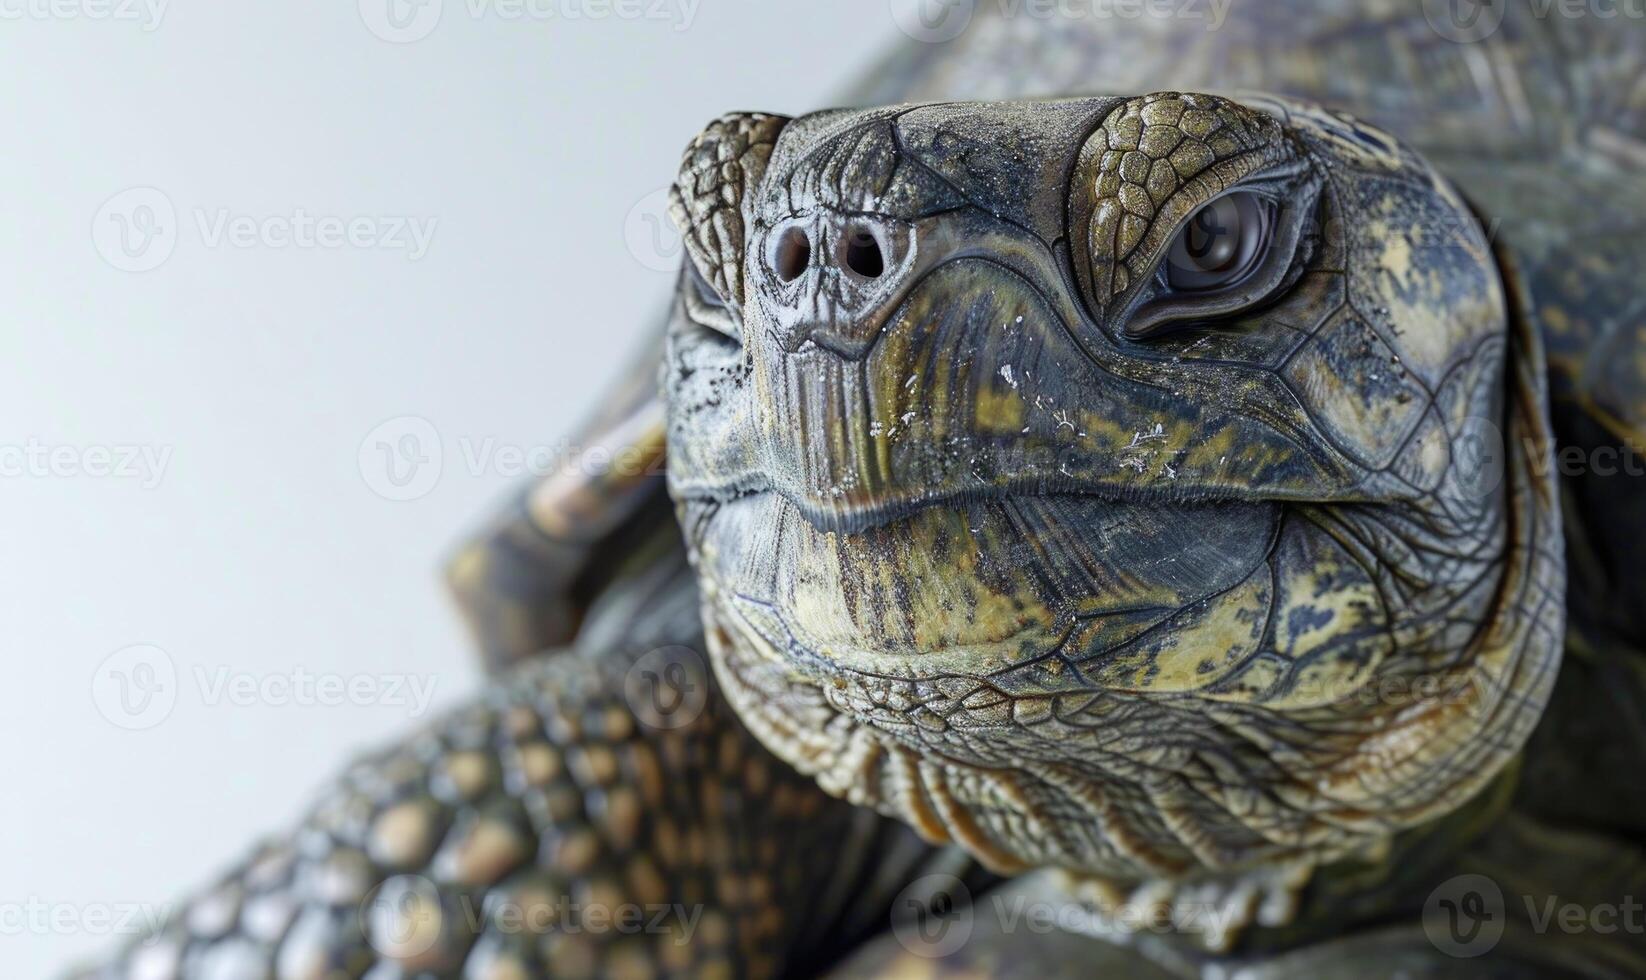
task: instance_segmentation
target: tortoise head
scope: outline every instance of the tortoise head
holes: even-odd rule
[[[670,482],[699,574],[715,672],[742,717],[775,752],[838,794],[906,819],[932,840],[955,840],[1001,871],[1049,864],[1128,882],[1363,853],[1458,806],[1498,774],[1536,723],[1559,657],[1561,571],[1551,488],[1526,460],[1547,448],[1535,339],[1517,334],[1485,234],[1458,195],[1422,161],[1387,136],[1310,105],[1168,93],[1139,97],[830,111],[798,118],[734,114],[714,123],[687,149],[673,201],[688,246],[665,368]]]

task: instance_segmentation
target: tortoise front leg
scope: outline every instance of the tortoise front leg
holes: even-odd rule
[[[684,674],[662,666],[674,687],[648,705],[647,660],[569,654],[527,664],[487,687],[475,701],[392,748],[354,764],[328,789],[295,833],[259,847],[250,858],[178,909],[156,934],[139,939],[85,978],[393,978],[419,976],[498,980],[547,976],[770,976],[799,966],[813,971],[886,922],[891,896],[935,854],[901,826],[834,800],[765,752],[731,716],[705,675],[683,654]]]
[[[663,478],[664,440],[663,410],[656,386],[661,339],[649,340],[602,407],[563,446],[552,472],[533,477],[483,528],[457,550],[447,566],[447,582],[475,636],[489,671],[496,672],[550,648],[566,646],[576,638],[592,605],[620,579],[633,574],[636,563],[651,563],[683,551]]]

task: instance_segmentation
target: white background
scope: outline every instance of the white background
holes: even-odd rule
[[[683,146],[703,123],[726,109],[815,109],[898,37],[884,3],[700,2],[687,29],[674,0],[667,20],[472,17],[468,0],[447,0],[439,26],[416,43],[390,44],[370,32],[354,0],[172,1],[154,23],[57,17],[39,0],[4,0],[0,25],[0,454],[0,598],[5,660],[0,705],[6,783],[0,794],[0,963],[8,977],[46,976],[117,941],[75,921],[183,896],[262,835],[285,830],[348,754],[419,724],[408,705],[209,704],[199,677],[406,674],[435,682],[436,711],[472,690],[478,670],[437,576],[448,549],[516,480],[502,471],[470,472],[462,447],[552,445],[601,396],[672,280],[630,253],[624,229],[632,208],[668,183]],[[223,217],[290,217],[300,209],[315,218],[413,218],[436,226],[427,255],[413,261],[406,248],[305,248],[281,240],[213,244],[203,231]],[[387,502],[361,477],[359,446],[379,422],[409,413],[431,421],[445,450],[440,482],[415,501]],[[135,643],[157,646],[176,671],[171,711],[139,731],[117,727],[100,711],[93,684],[106,657]],[[128,187],[155,187],[175,210],[172,252],[151,272],[120,271],[102,257],[118,228],[102,205]],[[128,447],[170,456],[163,472],[130,477],[76,475],[19,462],[18,449],[68,447],[76,466]]]

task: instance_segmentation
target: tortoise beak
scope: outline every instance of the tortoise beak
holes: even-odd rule
[[[1063,291],[1039,286],[1051,272],[1051,257],[1019,244],[1011,249],[962,235],[971,244],[954,249],[916,231],[916,257],[861,319],[808,322],[808,340],[793,345],[795,323],[748,331],[754,424],[739,435],[754,442],[746,457],[758,461],[758,488],[780,492],[819,530],[859,531],[938,503],[1053,494],[1087,495],[1113,500],[1260,500],[1325,493],[1338,477],[1320,456],[1300,452],[1288,433],[1219,405],[1174,397],[1170,391],[1109,369],[1074,338],[1080,324]]]

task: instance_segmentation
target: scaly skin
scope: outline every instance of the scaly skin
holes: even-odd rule
[[[356,770],[292,841],[214,890],[138,955],[164,969],[213,979],[249,964],[294,975],[569,975],[640,970],[768,975],[852,947],[864,928],[823,928],[844,909],[884,924],[887,895],[932,855],[876,822],[818,790],[906,821],[932,846],[955,843],[996,873],[1063,868],[1106,897],[1188,890],[1232,914],[1205,945],[1226,949],[1249,921],[1284,928],[1316,869],[1386,859],[1401,839],[1463,807],[1517,754],[1546,701],[1559,655],[1561,568],[1548,548],[1554,485],[1525,456],[1547,448],[1537,338],[1510,330],[1506,302],[1481,231],[1448,185],[1387,136],[1303,104],[1165,93],[1042,104],[957,105],[719,120],[686,153],[675,200],[693,262],[676,307],[667,366],[669,477],[696,570],[720,697],[680,731],[648,729],[618,697],[635,648],[600,638],[603,616],[581,614],[596,656],[552,654],[507,676],[467,713]],[[1206,200],[1249,187],[1280,201],[1269,258],[1233,292],[1181,299],[1153,274],[1165,249]],[[707,932],[591,933],[532,913],[559,900],[586,906],[636,905],[704,915]],[[1455,464],[1456,448],[1476,418],[1511,434],[1504,474],[1486,482]],[[879,275],[846,275],[841,244],[854,226],[872,226],[886,262]],[[783,283],[772,240],[799,226],[817,246]],[[892,872],[878,892],[847,884],[870,872]],[[817,895],[840,904],[805,913]]]
[[[701,713],[683,712],[665,728],[633,713],[625,687],[626,654],[566,651],[518,667],[491,685],[470,705],[396,747],[356,763],[320,799],[295,833],[264,845],[174,913],[161,933],[141,938],[87,978],[219,978],[462,977],[469,980],[594,976],[760,977],[821,966],[884,926],[891,898],[905,880],[932,871],[970,875],[964,856],[936,854],[901,827],[831,799],[762,749],[728,713],[705,671],[686,682],[707,692]]]
[[[1476,44],[1454,45],[1425,24],[1419,4],[1397,2],[1370,5],[1345,0],[1240,0],[1214,32],[1193,19],[1008,18],[995,5],[979,5],[975,22],[957,41],[943,45],[911,44],[848,100],[855,104],[945,98],[999,98],[1089,91],[1134,92],[1169,88],[1264,89],[1353,111],[1414,145],[1488,215],[1499,250],[1494,275],[1503,277],[1509,331],[1499,354],[1507,361],[1507,411],[1510,441],[1535,455],[1545,451],[1539,340],[1549,346],[1554,421],[1564,443],[1614,448],[1646,432],[1646,360],[1638,357],[1639,240],[1643,195],[1639,163],[1646,159],[1646,111],[1639,97],[1643,35],[1631,26],[1590,17],[1531,17],[1525,4],[1512,4],[1508,18],[1492,38]],[[1270,887],[1291,899],[1282,916],[1246,931],[1240,955],[1215,959],[1169,940],[1141,941],[1147,961],[1120,947],[1020,932],[992,937],[985,928],[960,953],[936,963],[892,943],[889,938],[871,944],[842,970],[852,976],[872,968],[939,975],[1089,976],[1093,970],[1195,976],[1207,967],[1240,968],[1255,977],[1385,976],[1399,969],[1416,975],[1641,975],[1646,966],[1624,948],[1594,949],[1601,937],[1508,935],[1494,957],[1458,960],[1436,956],[1431,942],[1411,923],[1433,881],[1460,871],[1485,873],[1532,894],[1559,895],[1593,905],[1640,892],[1646,866],[1639,851],[1618,840],[1645,831],[1637,780],[1616,779],[1646,758],[1646,734],[1640,729],[1642,576],[1634,545],[1642,513],[1628,482],[1580,478],[1566,481],[1565,524],[1572,532],[1574,617],[1580,634],[1570,650],[1553,703],[1519,767],[1449,815],[1423,823],[1421,813],[1442,811],[1468,793],[1467,785],[1436,790],[1465,765],[1477,781],[1511,751],[1532,716],[1552,665],[1559,583],[1548,571],[1549,554],[1560,547],[1550,511],[1547,473],[1524,475],[1536,460],[1514,459],[1497,516],[1432,524],[1436,514],[1379,524],[1400,510],[1375,513],[1358,502],[1334,522],[1328,507],[1292,507],[1363,548],[1358,557],[1383,572],[1373,589],[1409,601],[1414,593],[1440,585],[1461,568],[1456,564],[1436,570],[1430,561],[1413,564],[1412,540],[1474,534],[1493,558],[1477,563],[1483,579],[1498,582],[1500,599],[1455,618],[1459,630],[1494,627],[1501,646],[1440,644],[1458,653],[1454,675],[1465,684],[1503,695],[1501,712],[1480,727],[1480,744],[1442,740],[1422,744],[1442,773],[1416,782],[1415,800],[1404,817],[1354,816],[1372,827],[1345,825],[1337,813],[1328,830],[1308,846],[1327,845],[1293,866],[1285,860],[1263,864],[1278,880],[1255,879],[1249,870],[1194,881],[1198,887],[1225,887],[1232,898]],[[931,717],[959,699],[993,710],[992,726],[965,733],[971,750],[1010,755],[1030,738],[1058,761],[1094,731],[1108,730],[1101,778],[1067,784],[1083,801],[1074,818],[1124,841],[1130,863],[1159,862],[1161,826],[1145,821],[1144,834],[1129,832],[1124,824],[1151,809],[1169,813],[1173,800],[1156,791],[1120,794],[1118,802],[1092,797],[1092,784],[1114,791],[1114,774],[1107,770],[1166,730],[1214,734],[1187,751],[1203,753],[1206,743],[1221,749],[1217,724],[1233,718],[1236,733],[1258,736],[1259,755],[1278,745],[1288,751],[1277,767],[1315,776],[1320,754],[1332,759],[1359,740],[1359,726],[1387,724],[1378,711],[1350,723],[1319,706],[1301,714],[1286,709],[1282,738],[1273,741],[1274,702],[1252,703],[1243,710],[1238,699],[1184,711],[1195,696],[1176,691],[1167,698],[1127,691],[1100,727],[1048,734],[1048,718],[1060,725],[1062,703],[1009,691],[1009,698],[941,691],[930,701],[921,685],[876,684],[858,696],[836,694],[835,678],[821,686],[810,660],[795,669],[715,605],[707,611],[716,633],[717,669],[730,680],[759,736],[833,792],[907,816],[926,835],[962,840],[1003,868],[1022,861],[1025,844],[1009,835],[1003,848],[989,821],[1039,807],[1051,817],[1036,829],[1056,829],[1070,811],[1047,807],[1007,782],[988,819],[979,818],[944,744],[958,737]],[[612,640],[626,631],[588,616],[606,589],[627,596],[628,610],[640,601],[649,614],[635,618],[648,636],[645,644],[680,642],[681,593],[669,584],[678,558],[670,527],[656,519],[661,488],[655,474],[637,481],[618,477],[533,490],[497,525],[495,533],[460,556],[452,571],[492,664],[499,670],[555,646],[579,632],[591,638],[587,652],[624,647]],[[273,970],[277,946],[292,948],[289,970],[301,973],[302,963],[353,956],[347,975],[398,976],[405,972],[362,943],[361,932],[313,925],[331,907],[317,882],[328,876],[298,874],[328,847],[349,856],[361,847],[357,817],[352,845],[332,834],[301,833],[274,851],[302,851],[280,876],[258,879],[269,889],[268,903],[235,904],[200,900],[189,922],[172,928],[141,976],[220,976],[241,960],[257,970]],[[741,341],[756,293],[745,290],[744,269],[753,265],[739,239],[758,223],[742,209],[776,150],[780,132],[798,125],[776,117],[731,117],[716,128],[748,137],[725,150],[714,140],[697,145],[692,158],[715,165],[712,176],[689,166],[680,214],[709,287],[726,298],[735,316],[695,303],[690,292],[680,300],[686,313]],[[1150,193],[1157,155],[1138,145],[1151,165],[1131,181],[1121,169],[1121,160],[1106,169],[1102,152],[1088,155],[1092,193],[1078,208],[1053,167],[1045,167],[1045,145],[1019,144],[1002,173],[1013,180],[968,189],[982,210],[1022,208],[1023,226],[1039,232],[1068,219],[1095,217],[1106,199],[1120,205],[1083,244],[1126,241],[1162,202]],[[655,942],[649,950],[631,937],[569,938],[547,928],[527,941],[516,931],[511,940],[531,958],[563,950],[585,959],[564,974],[591,967],[631,967],[669,973],[675,966],[713,964],[725,953],[727,936],[697,932],[690,948]],[[777,930],[795,942],[781,962],[818,967],[813,950],[837,951],[885,922],[885,895],[915,871],[872,850],[871,857],[844,864],[867,874],[879,861],[895,870],[881,888],[832,892],[842,907],[856,909],[855,928],[829,930],[816,923]],[[556,665],[507,672],[482,701],[556,700],[556,690],[618,706],[612,678],[602,676],[582,655],[550,653]],[[1036,558],[1010,546],[1010,535],[1042,540],[1063,516],[1030,518],[1012,531],[988,530],[978,540],[998,543],[999,554],[973,566],[985,590],[1018,594],[1035,576],[1021,574],[1014,585],[1012,570],[1033,567]],[[802,348],[809,335],[849,358],[875,346],[877,335],[848,322],[818,331],[800,328],[795,317],[774,325],[778,336]],[[809,515],[840,534],[868,535],[890,519],[909,520],[907,500],[878,513],[849,506],[814,506]],[[1224,355],[1266,356],[1259,342],[1288,336],[1235,330],[1236,339],[1206,335],[1170,356],[1214,361]],[[1103,304],[1090,294],[1095,271],[1122,290],[1134,280],[1134,269],[1084,256],[1063,286],[1098,308],[1082,311],[1101,320]],[[670,450],[710,458],[708,469],[737,464],[749,441],[693,429]],[[622,411],[599,425],[640,449],[656,445],[648,427],[624,429],[630,418],[655,418],[656,406],[636,387]],[[1335,309],[1335,295],[1302,293],[1321,282],[1305,278],[1295,284],[1296,326],[1308,331]],[[341,874],[329,876],[333,897],[386,879],[394,869],[373,863],[362,880],[357,856],[338,857]],[[811,465],[819,473],[875,472],[838,442],[820,444]],[[897,562],[911,553],[862,548],[857,557],[890,569],[881,579],[865,578],[873,606],[875,589],[897,594]],[[1346,839],[1385,839],[1390,858],[1374,843],[1362,858],[1327,863],[1298,891],[1308,869]],[[468,949],[476,976],[513,976],[507,954],[498,959],[494,934]],[[792,190],[803,201],[821,178],[859,196],[883,189],[865,181],[873,167],[819,174],[815,185]],[[232,943],[213,938],[219,928],[247,937],[271,924],[312,923],[236,953]],[[738,372],[770,371],[752,361],[727,371],[700,402],[710,409],[736,395]],[[687,760],[668,780],[711,783],[728,777],[705,759]],[[575,752],[599,751],[598,739],[582,734],[552,755],[576,781]],[[952,547],[921,571],[923,584],[953,576],[952,563],[964,556]],[[1338,120],[1337,131],[1351,143],[1370,137],[1362,152],[1377,153],[1384,140],[1375,131]],[[545,839],[585,833],[602,837],[598,821],[574,814]],[[188,939],[194,952],[178,970],[155,965],[171,941]],[[1127,459],[1126,472],[1145,473],[1155,460],[1154,439],[1142,439]],[[1012,884],[1066,902],[1072,894],[1065,886],[1045,887],[1045,874],[1031,874]],[[743,753],[760,758],[722,704],[710,709]],[[836,846],[825,835],[786,842],[778,863],[816,848]],[[731,964],[740,973],[779,962],[757,950],[747,962],[742,948],[730,951]],[[749,453],[748,464],[776,470],[793,461],[770,447]],[[528,860],[536,875],[552,877],[556,851],[544,842]],[[1199,664],[1187,673],[1162,670],[1152,676],[1153,690],[1195,680]],[[1407,924],[1318,943],[1370,919]],[[708,507],[687,502],[684,512],[700,546]],[[1343,412],[1341,384],[1320,391],[1325,416]],[[1348,420],[1353,436],[1375,438],[1385,418]],[[657,733],[638,725],[619,753],[655,744]],[[1139,529],[1158,534],[1180,522],[1131,514]],[[1142,197],[1098,184],[1101,173],[1119,173],[1123,183],[1142,189]],[[1039,202],[1017,200],[1003,183],[1051,191]],[[1170,770],[1183,761],[1167,752],[1137,771]],[[643,588],[630,588],[648,575],[611,585],[650,564],[662,568]],[[819,803],[817,826],[826,834],[835,818],[829,804]],[[827,568],[828,548],[817,548],[803,568]],[[769,803],[752,794],[757,837]],[[1124,428],[1112,434],[1122,444],[1154,431]],[[575,891],[593,886],[574,874],[554,886]],[[433,787],[433,773],[408,774],[408,786]],[[437,807],[434,819],[459,821],[460,807]],[[814,413],[794,412],[794,420],[828,431]],[[888,826],[851,833],[848,840],[875,840]],[[759,480],[742,476],[731,492],[760,490]],[[830,302],[850,304],[865,298],[843,288]],[[1386,243],[1411,242],[1400,228],[1385,228]],[[982,347],[981,376],[1001,349]],[[1410,306],[1377,327],[1397,326],[1414,312]],[[600,868],[617,869],[626,858],[612,850]],[[1283,119],[1286,109],[1275,103],[1251,104]],[[470,893],[504,895],[503,885],[474,887]],[[516,764],[503,758],[481,766],[500,772]],[[1056,231],[1041,235],[1044,243],[1075,240]],[[447,722],[448,731],[473,731],[473,722]],[[639,792],[625,770],[617,789]],[[1105,134],[1118,131],[1127,114],[1114,116]],[[1149,556],[1148,549],[1120,544],[1126,554]],[[1499,817],[1512,790],[1517,810]],[[1010,400],[996,399],[981,417],[1002,409]],[[585,802],[604,799],[604,787],[584,795]],[[941,451],[925,454],[942,474]],[[1353,348],[1327,348],[1340,362]],[[399,754],[434,758],[428,747]],[[1517,680],[1519,666],[1543,668]],[[667,595],[652,618],[650,599]],[[1395,825],[1416,821],[1409,831],[1389,833]],[[951,545],[959,534],[926,539]],[[988,743],[1004,731],[1008,748]],[[820,124],[845,121],[842,116],[817,117]],[[1138,706],[1178,701],[1176,709]],[[752,414],[726,428],[748,428]],[[1215,864],[1196,852],[1190,863]],[[636,850],[626,861],[656,856]],[[583,814],[594,814],[599,804],[586,802]],[[288,916],[283,909],[294,904],[304,911]],[[1056,850],[1082,850],[1056,840]],[[710,594],[726,595],[710,578]],[[966,302],[965,282],[953,294]],[[355,792],[345,786],[335,791],[342,798]],[[917,351],[918,343],[906,343],[902,352]]]
[[[717,312],[689,282],[668,352],[670,482],[702,582],[714,664],[737,711],[772,750],[832,792],[905,820],[934,842],[956,841],[997,872],[1066,868],[1121,891],[1167,882],[1220,891],[1254,915],[1253,894],[1297,892],[1318,866],[1387,854],[1397,835],[1447,815],[1482,790],[1525,743],[1548,696],[1559,663],[1563,588],[1553,479],[1536,465],[1549,448],[1538,339],[1510,324],[1497,270],[1480,228],[1452,187],[1388,135],[1305,103],[1169,94],[1042,103],[955,104],[820,114],[788,122],[760,167],[724,167],[772,117],[731,117],[712,124],[683,160],[679,211],[702,284],[742,279]],[[1177,295],[1155,276],[1168,246],[1207,200],[1246,188],[1282,201],[1269,262],[1226,294]],[[1480,474],[1457,461],[1476,430],[1511,436],[1502,474]],[[868,228],[885,255],[878,275],[850,273],[839,242]],[[782,246],[800,230],[812,244],[805,263],[784,273]],[[737,223],[692,202],[741,202]],[[691,224],[715,216],[716,248]]]

